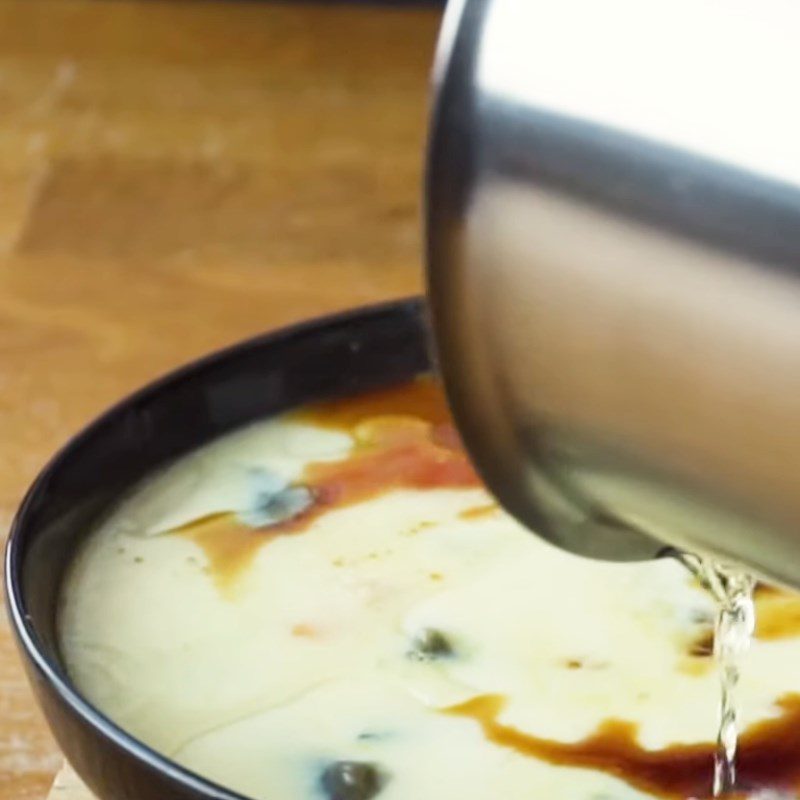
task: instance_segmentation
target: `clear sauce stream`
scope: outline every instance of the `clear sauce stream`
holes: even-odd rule
[[[719,722],[714,760],[713,797],[725,797],[735,793],[737,786],[737,755],[739,735],[739,717],[736,691],[740,678],[741,659],[749,648],[755,629],[755,580],[743,571],[706,558],[684,554],[683,560],[705,588],[712,594],[718,606],[715,624],[713,651],[720,679]]]

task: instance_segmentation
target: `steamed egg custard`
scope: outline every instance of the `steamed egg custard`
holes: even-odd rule
[[[532,800],[619,800],[711,797],[719,684],[712,658],[714,599],[673,559],[637,564],[600,563],[564,553],[532,535],[497,507],[470,466],[435,382],[424,377],[409,384],[316,406],[251,425],[190,454],[136,488],[88,538],[65,581],[60,622],[61,647],[70,676],[88,699],[125,730],[196,773],[253,798],[268,800]],[[800,788],[800,596],[761,587],[756,594],[758,627],[741,671],[737,791],[743,796],[793,797]]]

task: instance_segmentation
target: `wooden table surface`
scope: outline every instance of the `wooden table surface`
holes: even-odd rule
[[[55,448],[111,402],[164,371],[222,345],[302,317],[419,291],[419,192],[428,72],[439,14],[433,10],[297,4],[112,2],[0,0],[0,525],[6,530],[23,491]],[[27,691],[4,617],[0,623],[0,800],[42,799],[61,760]]]

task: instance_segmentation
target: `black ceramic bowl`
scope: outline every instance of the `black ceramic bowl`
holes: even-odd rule
[[[337,315],[268,334],[206,358],[157,381],[112,409],[70,442],[43,471],[26,496],[14,522],[7,549],[5,567],[8,610],[33,689],[60,746],[81,777],[101,800],[241,800],[241,796],[215,785],[182,768],[125,733],[82,697],[66,675],[57,642],[56,620],[61,584],[65,571],[83,536],[127,488],[161,465],[243,424],[309,401],[341,396],[407,379],[428,368],[421,302],[408,300]]]

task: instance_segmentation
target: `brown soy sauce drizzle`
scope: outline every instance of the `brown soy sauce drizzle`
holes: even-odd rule
[[[766,641],[793,637],[800,635],[800,594],[758,583],[754,593],[756,626],[755,631],[756,638]]]
[[[351,430],[368,418],[391,416],[405,416],[423,420],[435,425],[450,424],[452,420],[441,388],[432,376],[426,375],[400,384],[334,400],[309,405],[293,413],[290,418],[335,430]]]
[[[468,458],[452,425],[442,393],[431,378],[422,378],[396,387],[304,409],[291,415],[290,419],[348,432],[354,437],[355,445],[348,457],[334,462],[314,462],[307,465],[299,482],[312,490],[314,501],[307,510],[290,520],[259,530],[244,525],[231,513],[213,515],[181,527],[173,532],[196,543],[205,552],[209,570],[220,589],[228,588],[250,563],[260,549],[279,536],[302,533],[317,519],[332,510],[354,505],[390,491],[403,489],[476,488],[482,485]]]
[[[484,695],[445,710],[447,715],[475,720],[480,725],[486,739],[497,745],[555,765],[594,769],[614,776],[634,788],[669,799],[711,798],[715,747],[714,743],[678,744],[655,750],[644,749],[637,741],[636,724],[620,720],[607,720],[585,739],[570,743],[559,742],[524,733],[499,721],[506,700],[500,695]],[[748,792],[765,788],[795,791],[800,787],[800,695],[790,693],[777,701],[779,715],[752,725],[742,734],[737,758],[739,794],[727,797],[745,797]]]

